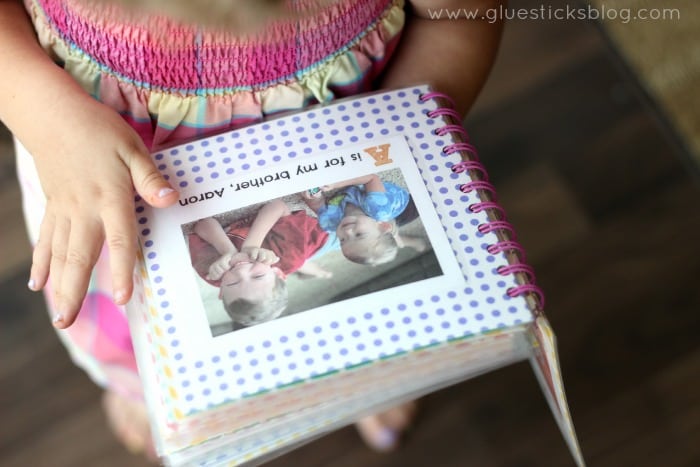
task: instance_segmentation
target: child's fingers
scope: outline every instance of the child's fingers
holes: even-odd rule
[[[49,267],[51,259],[51,246],[55,221],[53,216],[47,214],[42,221],[38,240],[34,248],[32,258],[32,263],[28,285],[31,290],[37,291],[43,289],[48,278],[49,272]]]
[[[266,264],[271,264],[276,256],[271,251],[266,249],[260,248],[255,248],[250,251],[250,257],[251,261],[256,262],[260,262]]]
[[[265,264],[273,264],[280,260],[275,254],[275,253],[268,249],[260,248],[256,252],[256,257],[252,260],[256,261],[261,262]]]
[[[120,305],[125,304],[131,296],[133,285],[133,272],[136,256],[136,243],[135,220],[131,203],[121,201],[113,203],[108,216],[103,217],[106,244],[109,252],[114,303]]]
[[[209,280],[216,281],[220,279],[221,279],[221,274],[220,274],[216,271],[211,271],[207,274],[206,279]]]
[[[93,267],[99,256],[102,244],[102,227],[98,219],[72,219],[70,227],[70,235],[65,255],[65,261],[59,283],[54,281],[54,287],[57,298],[57,307],[61,315],[60,319],[55,318],[54,324],[60,328],[65,328],[73,323],[83,303],[88,287]]]
[[[239,252],[231,254],[224,256],[223,263],[225,267],[229,268],[233,266],[240,256],[242,254]]]
[[[220,280],[224,273],[230,269],[230,265],[229,264],[232,259],[228,256],[224,256],[210,265],[208,273],[206,277],[209,280]]]
[[[178,194],[163,177],[156,167],[153,163],[145,147],[140,142],[134,144],[134,147],[127,151],[122,157],[130,171],[133,183],[136,190],[143,199],[151,205],[155,207],[166,207],[172,205],[178,198]]]
[[[247,249],[248,258],[253,262],[258,261],[261,255],[262,250],[258,248],[251,248]]]
[[[56,326],[63,327],[60,323],[65,319],[66,311],[63,307],[60,285],[61,283],[62,273],[66,259],[70,230],[70,220],[63,218],[56,218],[51,238],[51,255],[49,267],[49,271],[52,285],[54,308],[55,315],[51,318]]]
[[[273,264],[279,261],[278,257],[275,253],[270,250],[264,250],[264,257],[263,255],[264,261],[268,264]]]
[[[206,277],[207,279],[212,280],[219,280],[223,274],[221,265],[217,263],[214,263],[210,268]]]

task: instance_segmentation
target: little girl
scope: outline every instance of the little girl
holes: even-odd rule
[[[501,33],[498,22],[461,19],[432,19],[445,8],[485,15],[487,9],[499,7],[499,0],[413,0],[404,8],[403,0],[296,0],[259,2],[255,0],[23,0],[0,0],[0,119],[17,137],[17,163],[28,229],[34,250],[28,288],[45,291],[52,321],[76,363],[107,390],[105,399],[109,417],[119,437],[133,449],[151,448],[139,381],[121,306],[130,300],[136,241],[133,207],[134,191],[155,208],[173,205],[179,196],[153,165],[148,152],[157,148],[249,123],[269,114],[372,89],[376,86],[395,87],[426,82],[454,97],[462,113],[472,104],[491,66]],[[386,414],[364,419],[359,425],[362,436],[377,449],[392,449],[411,416],[406,405]]]

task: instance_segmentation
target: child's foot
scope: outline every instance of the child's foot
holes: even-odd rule
[[[413,401],[394,407],[384,412],[363,418],[356,423],[356,427],[361,437],[370,448],[380,452],[389,452],[397,447],[404,432],[410,427],[415,415],[417,405],[415,401]]]
[[[110,428],[121,443],[133,454],[144,454],[149,461],[156,463],[158,459],[151,436],[146,406],[142,401],[134,400],[120,395],[112,391],[104,391],[102,402]]]

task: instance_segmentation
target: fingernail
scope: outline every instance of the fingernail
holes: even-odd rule
[[[54,325],[62,323],[64,320],[64,318],[62,314],[60,313],[55,313],[52,318],[52,322]]]
[[[171,188],[162,188],[158,193],[158,195],[156,195],[160,198],[163,198],[174,192],[175,190]]]
[[[126,292],[123,290],[118,290],[114,292],[113,299],[115,303],[122,303],[126,296]]]
[[[36,283],[34,279],[30,278],[27,284],[27,287],[31,290],[36,290]]]

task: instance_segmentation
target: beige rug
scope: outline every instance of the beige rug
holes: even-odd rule
[[[615,46],[682,139],[698,166],[700,166],[700,0],[588,0],[601,13],[605,7],[611,13],[601,20],[601,24]],[[667,17],[658,19],[640,19],[640,14],[646,17],[656,16]],[[610,19],[617,12],[618,18]]]

